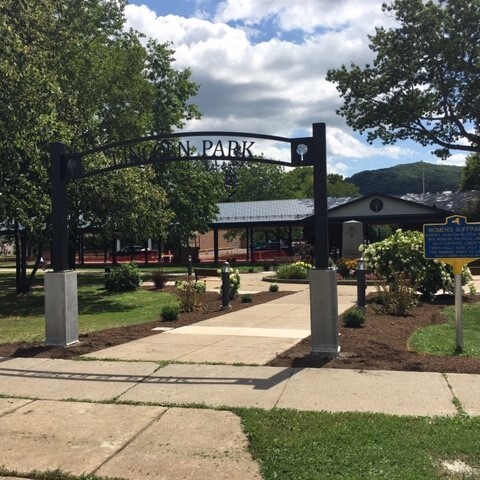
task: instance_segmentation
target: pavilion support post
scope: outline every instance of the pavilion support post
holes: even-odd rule
[[[214,262],[217,263],[219,262],[219,237],[218,239],[219,232],[218,227],[214,226]]]

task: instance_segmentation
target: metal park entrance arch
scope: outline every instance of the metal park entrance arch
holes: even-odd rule
[[[326,153],[326,128],[324,123],[314,123],[312,127],[312,137],[291,138],[253,133],[213,131],[166,133],[100,146],[81,152],[70,153],[62,142],[50,144],[52,201],[52,262],[53,272],[47,273],[45,286],[46,344],[65,345],[78,341],[78,318],[76,273],[69,270],[68,255],[68,203],[67,188],[68,182],[123,168],[176,161],[188,161],[203,160],[226,161],[239,160],[274,164],[289,167],[312,166],[314,173],[315,255],[315,269],[311,271],[310,280],[313,353],[335,355],[338,350],[336,281],[334,272],[329,269],[327,184]],[[256,151],[259,141],[290,145],[290,161],[264,158],[260,151]],[[322,324],[331,323],[327,331],[316,334],[318,320],[313,320],[316,314],[325,316],[325,309],[330,304],[332,312],[327,321],[321,320]],[[97,154],[102,154],[102,167],[94,159]]]

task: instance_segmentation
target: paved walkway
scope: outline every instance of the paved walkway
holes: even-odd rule
[[[93,353],[89,361],[54,360],[37,358],[0,358],[0,467],[21,473],[59,469],[78,475],[86,473],[130,479],[261,479],[259,465],[251,458],[239,418],[231,412],[214,408],[229,407],[287,408],[333,412],[356,411],[380,412],[397,415],[456,415],[458,402],[469,415],[480,415],[480,375],[343,370],[335,369],[299,369],[262,366],[273,356],[309,335],[309,294],[307,285],[279,286],[297,292],[277,300],[141,340]],[[338,287],[340,313],[356,303],[356,287]],[[268,288],[269,284],[260,281],[259,275],[242,275],[242,292]],[[214,278],[207,281],[208,289],[219,288]],[[188,363],[157,363],[165,360]]]

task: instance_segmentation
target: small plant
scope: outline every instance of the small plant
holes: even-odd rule
[[[176,294],[179,301],[181,310],[185,312],[190,312],[202,307],[201,298],[206,290],[206,285],[205,281],[185,280],[187,281],[176,281]]]
[[[271,292],[277,292],[279,291],[279,287],[278,284],[274,284],[274,283],[270,285],[269,290]]]
[[[163,270],[157,270],[153,272],[152,276],[152,280],[154,284],[156,289],[163,289],[168,279],[168,277]]]
[[[254,273],[255,271],[254,267],[249,267],[248,272],[249,273]]]
[[[252,303],[252,296],[249,294],[243,294],[241,298],[241,303]]]
[[[364,310],[357,308],[353,308],[344,313],[343,319],[345,327],[357,328],[362,326],[365,322],[366,318]]]
[[[375,312],[381,314],[385,314],[401,316],[406,314],[418,304],[418,295],[416,290],[408,279],[402,274],[395,275],[395,281],[388,284],[377,284],[377,297],[372,307]]]
[[[161,311],[161,317],[163,321],[176,321],[178,318],[180,311],[180,307],[177,305],[164,305]]]
[[[105,289],[111,292],[120,292],[137,290],[141,283],[141,272],[135,263],[122,264],[112,269],[106,274],[105,281]]]

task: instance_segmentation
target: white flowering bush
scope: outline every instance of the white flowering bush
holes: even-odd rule
[[[240,286],[240,275],[238,269],[234,270],[229,266],[229,293],[230,299],[234,299],[238,294]],[[222,278],[222,271],[220,268],[218,271],[220,278]],[[220,292],[223,296],[223,284],[220,288]]]
[[[443,290],[447,292],[453,292],[453,268],[437,260],[426,260],[423,251],[423,233],[416,231],[403,231],[399,228],[394,234],[383,241],[368,245],[361,245],[360,250],[363,254],[366,268],[370,269],[376,274],[385,278],[388,283],[394,284],[399,273],[408,277],[412,287],[421,292],[424,297],[429,298],[439,290]],[[468,281],[471,277],[469,269],[465,267],[463,277],[464,282]]]
[[[206,291],[206,285],[205,281],[195,281],[190,279],[185,281],[177,281],[175,285],[176,287],[176,295],[179,301],[181,310],[184,312],[190,312],[201,307],[201,300],[203,295]]]

